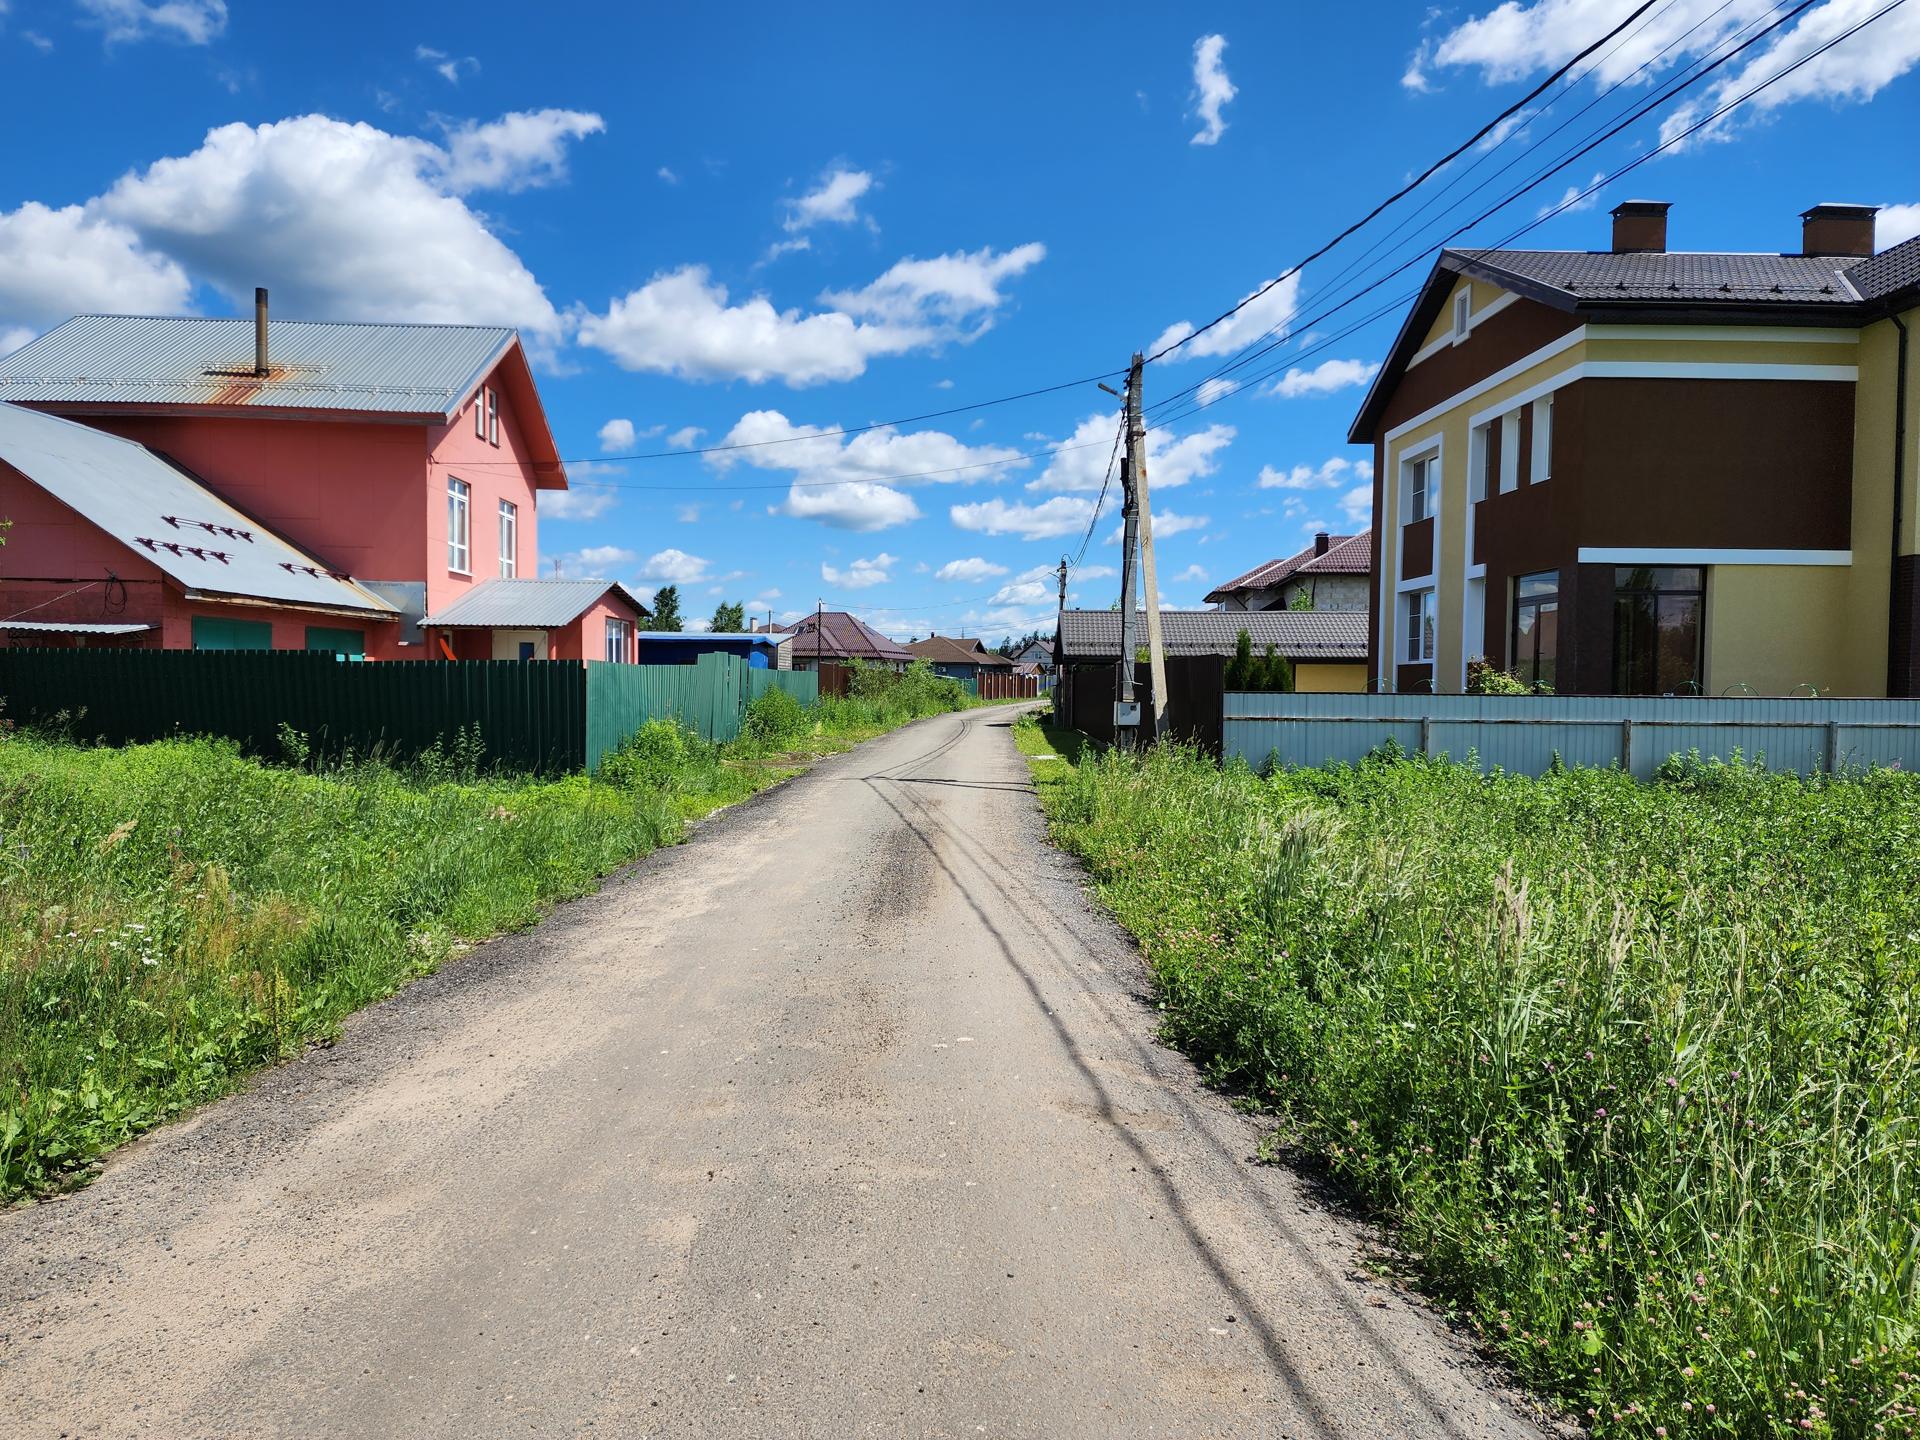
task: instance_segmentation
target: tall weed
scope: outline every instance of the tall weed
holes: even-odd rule
[[[1669,767],[1667,783],[1642,786],[1615,771],[1563,770],[1537,781],[1409,758],[1262,777],[1179,750],[1090,758],[1045,790],[1058,839],[1081,855],[1149,958],[1169,1039],[1194,1054],[1214,1080],[1257,1097],[1282,1117],[1284,1139],[1330,1168],[1393,1222],[1416,1265],[1530,1384],[1558,1398],[1600,1434],[1662,1436],[1913,1435],[1919,1398],[1920,1156],[1920,777],[1888,772],[1811,782],[1740,765]]]

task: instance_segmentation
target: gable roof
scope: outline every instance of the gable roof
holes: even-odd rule
[[[495,579],[476,584],[441,610],[423,619],[421,625],[436,628],[503,628],[554,629],[571,623],[609,593],[617,594],[642,617],[652,613],[622,585],[602,579]]]
[[[1363,612],[1291,611],[1228,612],[1213,610],[1162,610],[1161,615],[1164,644],[1169,655],[1233,654],[1240,631],[1247,630],[1257,655],[1270,645],[1289,660],[1364,661],[1367,657],[1368,616]],[[1120,651],[1121,615],[1116,611],[1069,610],[1062,612],[1058,650],[1062,663],[1117,661]],[[1139,643],[1145,644],[1145,612],[1137,620]]]
[[[1229,595],[1276,587],[1318,559],[1325,558],[1357,537],[1351,535],[1329,536],[1329,548],[1325,556],[1317,555],[1314,543],[1290,556],[1265,562],[1242,575],[1221,584],[1202,598],[1208,603],[1216,603]],[[1334,571],[1323,571],[1317,573],[1345,573]],[[1363,563],[1360,568],[1364,570],[1368,567]]]
[[[794,658],[858,659],[905,663],[916,658],[912,652],[881,634],[848,612],[826,611],[807,615],[785,628],[783,633],[794,635]],[[815,634],[816,619],[820,622],[824,635]]]
[[[958,638],[933,635],[923,640],[910,642],[904,647],[918,657],[936,663],[999,666],[1012,667],[1012,660],[988,650],[975,638]]]
[[[274,600],[294,605],[397,617],[398,610],[386,600],[318,561],[222,500],[181,467],[146,446],[69,420],[0,402],[0,459],[92,524],[151,563],[193,595]]]
[[[1372,533],[1370,529],[1351,536],[1332,541],[1328,550],[1303,564],[1296,573],[1309,575],[1370,574],[1372,557]]]
[[[138,407],[151,410],[318,417],[345,414],[415,422],[452,423],[487,376],[498,370],[542,488],[565,486],[564,473],[517,332],[504,326],[270,320],[268,337],[269,374],[255,376],[253,319],[81,314],[0,360],[0,400],[74,411]]]
[[[1480,279],[1529,300],[1592,321],[1864,325],[1920,299],[1920,236],[1868,257],[1718,252],[1650,252],[1502,250],[1441,250],[1349,429],[1349,442],[1366,443],[1397,384],[1460,276]]]

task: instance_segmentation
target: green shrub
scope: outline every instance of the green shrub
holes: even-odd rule
[[[1282,1135],[1389,1216],[1413,1261],[1523,1377],[1607,1436],[1911,1435],[1920,1396],[1917,1149],[1920,1145],[1920,777],[1881,771],[1838,782],[1681,760],[1648,786],[1615,771],[1565,769],[1535,781],[1410,757],[1262,777],[1168,748],[1089,759],[1045,792],[1058,837],[1081,856],[1148,956],[1169,1039],[1195,1055],[1213,1079],[1261,1100],[1282,1118]]]
[[[742,739],[748,744],[765,747],[776,746],[801,734],[809,727],[809,716],[796,697],[784,689],[770,688],[749,703],[742,725]]]

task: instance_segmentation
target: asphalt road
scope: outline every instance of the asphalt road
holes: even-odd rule
[[[0,1216],[0,1432],[12,1436],[1009,1436],[1520,1437],[1539,1433],[1435,1318],[1362,1268],[1363,1237],[1285,1170],[1248,1163],[1256,1131],[1156,1042],[1137,953],[1085,896],[1077,867],[1048,846],[1006,710],[922,721],[723,815],[527,934],[491,944],[356,1019],[340,1042],[261,1076],[248,1091],[125,1150],[89,1190]]]

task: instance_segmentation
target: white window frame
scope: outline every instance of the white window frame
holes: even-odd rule
[[[517,578],[517,506],[512,502],[502,499],[499,503],[499,571],[501,578]]]
[[[1489,425],[1478,425],[1471,428],[1469,438],[1469,521],[1471,525],[1471,505],[1486,499],[1489,493],[1486,473],[1488,450],[1490,442]]]
[[[455,573],[471,575],[471,485],[450,475],[448,485],[448,568]]]
[[[1554,397],[1551,393],[1533,401],[1533,439],[1531,483],[1538,484],[1550,479]]]
[[[1401,458],[1401,499],[1402,525],[1410,525],[1434,517],[1438,511],[1437,487],[1440,457],[1435,449]],[[1420,506],[1417,512],[1414,501],[1416,493],[1420,496]],[[1421,477],[1417,492],[1414,482],[1416,473]]]
[[[496,447],[500,445],[499,412],[497,391],[489,385],[485,392],[487,416],[487,439],[492,446]]]
[[[1499,420],[1501,431],[1499,466],[1499,493],[1506,494],[1514,492],[1518,486],[1520,438],[1520,411],[1516,409],[1501,416]]]
[[[605,624],[605,660],[614,663],[626,663],[630,658],[633,639],[633,625],[631,621],[618,617],[607,617]]]
[[[1470,283],[1464,282],[1452,298],[1452,317],[1453,339],[1455,344],[1461,343],[1469,336],[1472,325],[1472,296]]]
[[[483,387],[474,397],[475,431],[476,438],[486,440],[486,403],[487,387]]]
[[[1429,585],[1403,591],[1402,617],[1405,627],[1402,664],[1432,664],[1436,659],[1438,611],[1436,586]]]

